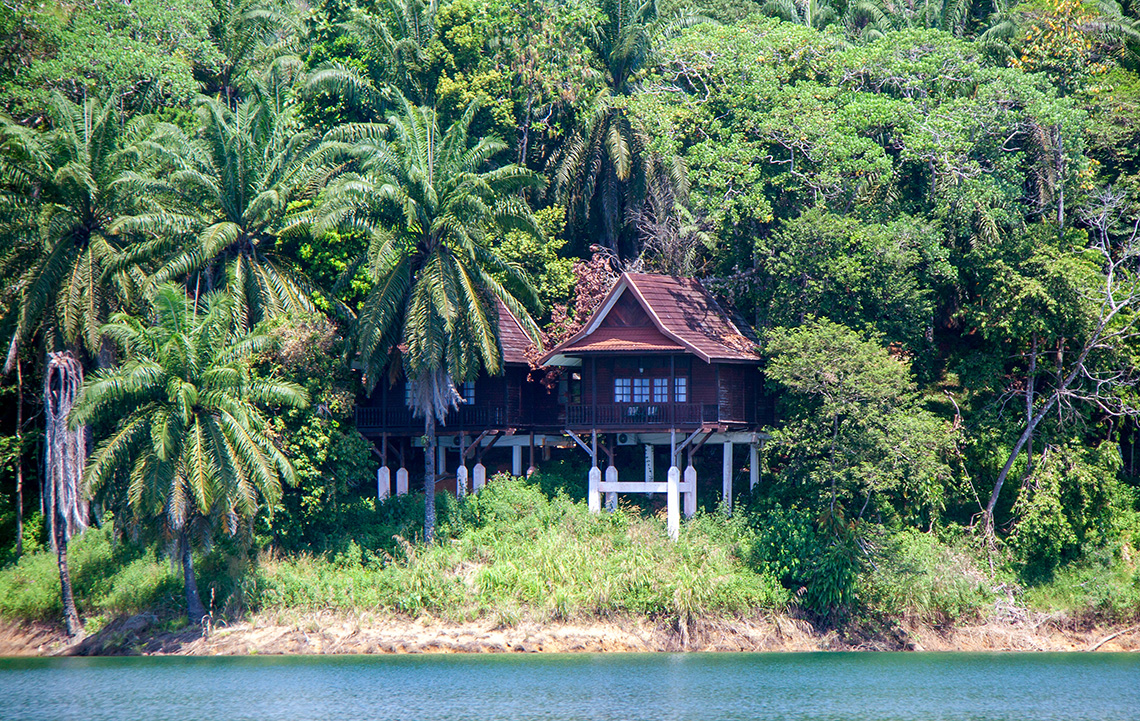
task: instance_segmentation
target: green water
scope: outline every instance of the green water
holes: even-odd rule
[[[1048,720],[1067,721],[1140,719],[1140,654],[902,654],[677,654],[186,658],[0,659],[0,720],[238,720],[469,719],[662,721],[687,719],[872,720]]]

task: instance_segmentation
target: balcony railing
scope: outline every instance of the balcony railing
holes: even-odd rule
[[[642,403],[638,404],[572,404],[567,406],[566,422],[569,427],[588,427],[592,428],[657,426],[672,427],[698,426],[704,423],[716,423],[719,419],[719,410],[717,404]]]
[[[414,417],[410,409],[395,407],[356,407],[356,427],[361,430],[404,430],[411,429],[423,431],[423,418]],[[507,412],[503,407],[473,406],[464,405],[452,410],[447,416],[444,426],[448,429],[482,430],[507,426]]]

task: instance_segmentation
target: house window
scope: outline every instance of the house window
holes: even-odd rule
[[[617,378],[614,382],[614,403],[629,403],[631,400],[631,379],[625,378]]]
[[[649,402],[650,394],[650,379],[646,378],[635,378],[633,381],[633,403],[645,403]]]
[[[413,385],[411,381],[406,381],[404,385],[404,391],[405,405],[410,408],[412,407],[413,403]]]
[[[475,381],[466,381],[461,384],[459,389],[463,404],[475,404]]]
[[[568,402],[576,404],[582,403],[582,379],[580,373],[575,372],[570,374],[568,385]]]
[[[653,378],[653,403],[666,403],[669,401],[668,394],[668,378]]]
[[[688,378],[683,376],[674,378],[674,402],[679,403],[687,403],[687,382]]]

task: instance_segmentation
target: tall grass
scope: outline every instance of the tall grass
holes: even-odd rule
[[[85,617],[126,615],[178,607],[183,583],[169,563],[160,561],[153,548],[142,549],[132,543],[114,540],[109,524],[101,528],[92,528],[72,540],[68,547],[68,561],[77,606],[81,615]],[[0,617],[10,620],[46,620],[59,618],[61,612],[59,571],[55,554],[50,549],[24,555],[18,562],[0,570]]]
[[[509,623],[522,618],[570,620],[626,613],[689,619],[699,614],[733,614],[786,607],[790,597],[771,576],[748,570],[731,540],[747,530],[743,524],[708,515],[685,525],[679,544],[667,538],[663,520],[621,510],[611,514],[590,514],[584,505],[559,494],[551,498],[524,481],[501,477],[459,505],[450,522],[452,536],[429,548],[403,544],[397,554],[375,554],[352,547],[335,557],[263,558],[257,568],[250,606],[264,610],[387,610],[412,614],[427,613],[453,621],[490,617]]]

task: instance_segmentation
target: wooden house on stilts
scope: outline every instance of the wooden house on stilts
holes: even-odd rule
[[[518,320],[502,303],[497,303],[499,331],[502,354],[502,372],[494,377],[483,372],[475,381],[456,383],[456,389],[461,401],[437,427],[437,490],[452,490],[459,495],[481,488],[488,477],[484,459],[493,448],[501,456],[504,449],[510,449],[512,474],[521,475],[535,466],[535,448],[544,446],[548,440],[540,430],[542,420],[557,417],[556,397],[539,384],[528,381],[530,368],[526,352],[531,343]],[[415,449],[423,449],[424,420],[414,417],[409,405],[411,385],[404,377],[392,382],[389,377],[382,380],[370,398],[362,399],[356,409],[356,428],[376,445],[381,457],[377,491],[379,497],[408,492],[409,467]],[[398,464],[393,474],[391,462]]]
[[[686,518],[696,511],[696,474],[692,456],[709,443],[723,446],[723,502],[731,509],[735,445],[748,448],[751,486],[758,482],[758,446],[766,436],[759,430],[771,417],[762,391],[758,345],[743,323],[735,322],[697,280],[650,274],[624,273],[581,331],[548,353],[542,362],[566,368],[559,409],[562,431],[591,456],[587,495],[591,510],[600,510],[603,493],[610,508],[616,504],[616,493],[667,493],[668,531],[676,538],[681,512],[681,495]],[[613,462],[614,446],[639,444],[645,447],[645,481],[623,483]],[[667,446],[669,463],[664,482],[656,481],[654,447]],[[599,462],[599,447],[607,454],[608,461],[603,478]],[[610,436],[599,446],[601,435]]]

